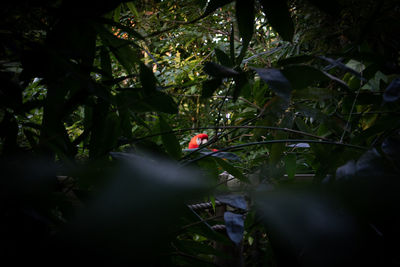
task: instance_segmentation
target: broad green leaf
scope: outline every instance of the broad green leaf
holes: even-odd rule
[[[106,176],[107,182],[105,186],[95,189],[96,193],[91,199],[90,204],[82,206],[83,210],[78,214],[76,219],[69,226],[68,239],[74,244],[85,239],[78,247],[85,252],[97,252],[88,255],[95,255],[101,259],[112,259],[118,262],[133,263],[143,266],[161,266],[158,258],[149,259],[149,255],[160,255],[164,249],[170,245],[177,233],[182,230],[181,218],[186,216],[188,209],[186,203],[193,199],[200,199],[206,195],[212,183],[194,169],[178,168],[176,163],[161,159],[156,160],[142,157],[135,154],[117,152],[111,154],[118,162],[113,169],[99,174],[99,176]],[[106,256],[99,252],[107,251]],[[157,240],[156,245],[153,240]]]
[[[215,54],[220,64],[221,64],[228,67],[232,67],[233,65],[233,63],[230,57],[224,52],[220,49],[216,48],[214,49],[215,53]]]
[[[206,157],[196,162],[196,165],[204,172],[205,176],[211,177],[217,181],[218,181],[219,177],[220,171],[215,160],[214,159],[216,158]]]
[[[253,68],[264,82],[268,84],[271,89],[279,96],[283,99],[287,101],[291,100],[290,99],[290,95],[292,90],[292,87],[290,83],[287,79],[282,73],[282,72],[277,69],[270,68],[268,69],[257,68]]]
[[[154,93],[148,96],[143,99],[143,102],[149,105],[155,111],[167,113],[172,114],[176,114],[178,111],[178,107],[176,103],[171,96],[168,95],[162,92],[156,91]]]
[[[94,122],[94,126],[91,134],[90,147],[90,158],[96,158],[106,156],[106,154],[112,150],[116,147],[121,130],[120,125],[120,118],[117,114],[113,113],[107,113],[102,112],[96,113],[96,116],[103,115]],[[101,108],[106,108],[106,104],[104,107],[96,107],[94,111],[96,112]]]
[[[312,133],[311,129],[307,126],[303,119],[302,119],[298,117],[295,118],[295,123],[297,127],[300,131],[308,133]]]
[[[100,52],[100,61],[101,69],[104,74],[103,73],[102,81],[106,81],[112,79],[112,70],[111,61],[110,57],[109,52],[105,46],[102,46]]]
[[[286,173],[287,173],[289,179],[294,179],[296,172],[296,154],[294,153],[289,153],[284,157]]]
[[[329,81],[329,78],[321,71],[313,67],[305,65],[291,65],[286,67],[282,70],[281,70],[284,75],[290,82],[294,90],[300,90],[307,87],[318,84],[318,82]]]
[[[115,22],[119,22],[121,14],[121,5],[118,5],[113,12],[113,18]]]
[[[318,100],[322,100],[333,99],[337,92],[328,88],[322,88],[310,87],[305,89],[299,90],[294,90],[292,93],[292,98],[295,99],[301,99]]]
[[[129,2],[125,3],[133,15],[137,18],[139,18],[139,15],[137,10],[132,0],[131,2]]]
[[[164,93],[159,91],[155,91],[151,94],[144,97],[137,91],[125,91],[117,94],[116,97],[118,105],[122,108],[127,107],[131,110],[137,112],[152,112],[150,111],[162,112],[172,114],[176,114],[178,110],[177,104],[175,102],[170,96]]]
[[[172,157],[176,159],[180,159],[181,155],[181,148],[179,142],[176,137],[173,133],[162,134],[161,137],[162,141],[166,150]],[[164,117],[160,114],[159,117],[159,124],[160,132],[170,132],[173,130],[172,129],[167,122]]]
[[[233,99],[235,102],[238,98],[241,92],[243,87],[245,87],[248,82],[248,80],[245,72],[239,72],[239,74],[238,76],[234,78],[235,84],[234,90],[233,93]]]
[[[293,56],[291,57],[278,60],[276,64],[279,66],[282,66],[294,64],[305,64],[315,59],[315,56],[309,55],[300,55],[296,56]]]
[[[232,175],[236,178],[243,182],[248,183],[249,183],[249,181],[247,177],[243,175],[243,173],[236,168],[225,160],[218,158],[214,158],[216,162],[220,165],[222,169],[226,171]]]
[[[242,38],[243,46],[242,50],[247,48],[248,45],[252,38],[254,30],[254,0],[236,0],[236,4],[235,8],[240,37]]]
[[[151,69],[142,63],[140,65],[140,76],[139,74],[140,81],[143,87],[144,91],[145,94],[148,95],[152,94],[156,89],[156,85],[157,81]]]
[[[265,226],[273,248],[285,251],[279,258],[289,264],[287,266],[293,266],[299,264],[302,266],[327,266],[337,259],[337,255],[341,255],[343,262],[347,262],[354,257],[354,252],[348,248],[358,248],[358,229],[354,215],[347,212],[343,209],[338,207],[338,203],[327,195],[318,194],[312,191],[300,190],[282,190],[273,192],[260,192],[255,198],[255,205],[257,208],[257,216]],[[309,248],[300,258],[297,253],[306,247]],[[320,242],[323,235],[325,242]],[[316,220],[316,213],[320,219],[322,220]],[[363,253],[362,257],[366,257]]]
[[[283,40],[288,41],[292,41],[294,33],[294,25],[290,14],[289,9],[285,0],[275,1],[277,0],[260,0],[263,10],[267,18],[268,22],[279,34]]]
[[[125,69],[130,74],[134,72],[136,65],[140,63],[136,50],[131,47],[134,43],[130,41],[120,39],[111,33],[103,27],[99,26],[96,28],[99,34],[104,45],[108,46],[110,50]]]
[[[209,75],[214,77],[225,78],[231,77],[235,77],[239,75],[239,73],[233,69],[223,66],[213,62],[208,62],[206,63],[205,64],[203,70]]]
[[[222,83],[222,79],[220,78],[215,78],[213,79],[204,81],[202,84],[202,97],[205,98],[211,97],[215,91]]]

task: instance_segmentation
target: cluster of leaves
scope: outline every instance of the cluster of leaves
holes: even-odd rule
[[[323,5],[318,1],[223,0],[155,1],[137,0],[103,4],[91,1],[84,5],[75,1],[20,1],[2,4],[0,80],[1,195],[2,256],[22,263],[26,260],[47,265],[54,264],[54,259],[70,266],[78,261],[89,264],[164,266],[338,266],[346,263],[391,266],[398,263],[399,218],[397,214],[399,179],[400,85],[398,44],[400,7],[397,1],[325,1]],[[211,138],[208,143],[195,150],[185,150],[192,134],[206,131]],[[193,204],[206,201],[209,208],[198,211]],[[216,230],[222,223],[226,230]]]

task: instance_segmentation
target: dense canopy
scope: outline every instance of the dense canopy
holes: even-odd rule
[[[400,158],[397,154],[400,146],[400,2],[393,0],[331,0],[327,1],[303,0],[274,1],[266,0],[157,0],[111,1],[106,4],[96,1],[21,1],[2,2],[0,25],[0,141],[1,256],[4,262],[50,265],[93,264],[109,264],[113,266],[335,266],[354,265],[397,266],[399,262]],[[188,149],[189,141],[198,134],[207,134],[208,138],[195,149]]]

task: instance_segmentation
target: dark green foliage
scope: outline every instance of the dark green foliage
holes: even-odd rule
[[[294,26],[286,2],[288,1],[261,0],[260,0],[263,10],[271,26],[281,35],[283,40],[288,41],[292,41],[294,33]]]
[[[276,69],[264,69],[256,68],[254,69],[263,81],[268,84],[271,89],[272,90],[279,96],[286,101],[289,101],[291,92],[292,91],[292,87],[290,83],[287,79],[282,73],[282,72]]]
[[[103,3],[70,1],[16,1],[2,4],[0,28],[0,219],[2,223],[0,244],[2,260],[17,265],[58,265],[171,266],[235,266],[244,262],[248,266],[395,266],[399,261],[399,155],[400,108],[399,103],[399,1],[324,1],[224,1],[141,1]],[[186,149],[191,138],[198,133],[207,133],[210,138],[197,149]]]

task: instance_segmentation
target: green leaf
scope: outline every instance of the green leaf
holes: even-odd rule
[[[235,84],[233,95],[233,99],[235,102],[238,98],[242,90],[242,88],[244,88],[248,82],[248,80],[245,72],[240,72],[240,74],[236,77],[234,78]]]
[[[215,53],[215,54],[219,62],[223,65],[228,67],[232,67],[233,65],[233,63],[231,59],[226,53],[221,50],[217,48],[214,49]]]
[[[127,107],[131,110],[137,112],[150,112],[154,111],[158,112],[162,112],[170,114],[176,114],[178,110],[178,106],[172,98],[172,97],[162,92],[155,91],[151,94],[147,95],[144,98],[138,91],[125,91],[117,94],[116,97],[118,104],[121,108]]]
[[[307,126],[303,119],[302,119],[298,117],[295,118],[295,123],[298,129],[301,131],[308,133],[312,133],[311,129]]]
[[[143,99],[144,102],[148,104],[152,107],[154,111],[162,112],[170,114],[176,114],[178,111],[178,106],[171,96],[168,95],[164,93],[157,91],[151,95]]]
[[[110,56],[108,51],[105,46],[102,46],[100,52],[100,63],[102,72],[104,73],[102,77],[102,80],[105,81],[112,79],[112,69]]]
[[[283,99],[287,101],[291,100],[290,99],[290,95],[292,90],[292,87],[290,83],[287,79],[282,73],[282,72],[276,69],[271,68],[267,69],[257,68],[253,68],[264,82],[268,84],[271,89],[279,96]]]
[[[222,79],[220,78],[215,78],[213,79],[204,81],[202,84],[202,97],[205,98],[211,97],[215,91],[222,83]]]
[[[280,60],[276,63],[278,66],[282,66],[294,64],[307,63],[315,59],[315,57],[311,55],[297,55],[299,56],[288,57],[290,58],[285,58]]]
[[[90,143],[90,158],[96,158],[105,156],[105,155],[116,147],[121,130],[120,123],[120,118],[117,114],[113,113],[109,113],[104,117],[106,118],[102,117],[96,120],[94,127],[92,131]],[[103,112],[95,114],[98,115],[102,114],[107,114]],[[103,108],[102,106],[98,108]],[[99,109],[95,109],[95,111]]]
[[[174,158],[178,160],[181,156],[181,148],[179,143],[176,137],[173,133],[162,134],[161,137],[162,141],[167,152]],[[172,132],[172,129],[167,122],[164,117],[160,114],[159,117],[159,122],[160,132]]]
[[[208,157],[206,158],[204,158],[196,162],[196,165],[203,171],[204,175],[212,178],[218,181],[219,177],[220,171],[214,158]]]
[[[286,171],[287,174],[289,179],[294,179],[296,172],[296,154],[294,153],[290,153],[286,155],[284,159],[285,163],[285,167]]]
[[[99,34],[104,45],[108,46],[110,50],[125,69],[131,75],[136,67],[136,63],[137,64],[141,63],[137,55],[137,51],[130,46],[135,45],[133,42],[125,40],[120,39],[112,34],[108,30],[103,27],[96,27]]]
[[[330,80],[323,72],[313,67],[304,65],[291,65],[285,67],[282,71],[285,77],[289,80],[291,85],[292,85],[293,89],[298,90],[314,85],[319,82]]]
[[[156,90],[156,85],[157,81],[151,69],[144,64],[142,62],[140,65],[140,73],[139,78],[144,90],[144,92],[147,96],[148,95],[152,93]]]
[[[133,2],[129,2],[125,3],[133,15],[137,18],[139,17],[138,11],[137,10]]]
[[[100,173],[97,178],[107,179],[107,185],[96,189],[96,194],[92,197],[90,202],[71,224],[68,233],[74,235],[68,237],[74,244],[83,238],[90,241],[82,243],[79,249],[86,251],[107,251],[106,256],[99,253],[88,253],[104,259],[135,263],[139,262],[144,266],[159,266],[160,262],[158,258],[149,259],[149,255],[161,254],[164,249],[171,244],[172,239],[182,230],[181,218],[186,216],[189,208],[183,203],[188,203],[190,199],[202,199],[210,187],[210,181],[194,170],[182,168],[177,168],[176,162],[172,162],[160,159],[156,161],[133,154],[117,152],[111,154],[119,163],[108,171]],[[157,240],[157,244],[154,244],[153,240]]]
[[[248,44],[252,38],[254,30],[254,0],[237,0],[236,3],[235,12],[236,10],[236,15],[239,31],[240,36],[243,40],[243,47],[247,47]]]
[[[119,22],[121,14],[121,5],[118,5],[115,9],[113,14],[113,18],[115,22]]]
[[[300,90],[296,90],[292,92],[292,98],[295,99],[301,99],[318,100],[322,100],[333,99],[335,96],[335,91],[331,89],[327,88],[322,88],[311,87],[304,89]]]
[[[283,40],[288,41],[292,41],[294,33],[294,25],[291,17],[289,11],[289,9],[285,0],[275,1],[277,0],[260,0],[263,10],[267,18],[268,22],[279,34]]]
[[[206,62],[203,69],[208,75],[215,77],[222,78],[235,77],[239,75],[239,73],[233,69],[223,66],[213,62]]]
[[[239,170],[225,160],[218,158],[214,158],[214,159],[222,169],[226,171],[232,175],[236,178],[243,182],[248,183],[249,183],[249,181],[247,177],[242,174]]]

